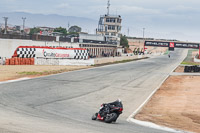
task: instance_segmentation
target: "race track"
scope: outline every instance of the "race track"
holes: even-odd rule
[[[112,65],[84,70],[76,71],[28,80],[4,84],[0,84],[0,132],[13,133],[162,133],[163,131],[152,129],[129,123],[126,120],[146,99],[154,90],[184,58],[185,54],[182,50],[177,50],[171,54],[170,60],[167,55],[160,56],[143,60],[131,62],[123,64]],[[124,111],[115,124],[108,124],[97,121],[92,121],[91,117],[99,108],[102,103],[111,102],[119,98],[122,100],[124,107]]]

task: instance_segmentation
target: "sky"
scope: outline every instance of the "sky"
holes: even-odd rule
[[[144,33],[145,37],[152,38],[175,39],[185,41],[200,42],[200,7],[200,0],[110,0],[111,5],[110,10],[110,14],[115,14],[121,15],[123,20],[122,25],[122,32],[123,34],[135,37],[143,37],[143,28],[145,28]],[[30,13],[51,14],[56,14],[66,16],[73,16],[90,18],[98,21],[99,16],[107,13],[107,0],[0,0],[0,12],[26,12]]]

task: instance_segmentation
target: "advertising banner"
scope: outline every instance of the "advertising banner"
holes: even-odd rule
[[[165,42],[153,41],[145,41],[145,46],[152,46],[165,47],[169,47],[169,42]]]
[[[175,43],[175,47],[178,48],[188,48],[199,49],[199,44],[191,43]]]
[[[175,42],[167,42],[153,41],[145,41],[145,46],[153,46],[157,47],[155,46],[160,47],[169,47],[169,49],[173,50],[175,48],[186,48],[199,49],[199,44],[197,43],[189,43]]]
[[[81,48],[65,48],[59,47],[55,48],[49,47],[30,46],[19,46],[15,51],[13,56],[11,57],[28,58],[33,58],[37,57],[46,58],[57,58],[74,59],[81,59],[85,60],[89,59],[89,51],[85,49]]]
[[[174,42],[170,42],[169,49],[169,51],[174,51],[174,46],[175,46]]]
[[[55,49],[45,49],[37,48],[35,52],[36,56],[37,57],[52,58],[74,58],[76,54],[75,54],[74,50],[69,50]]]

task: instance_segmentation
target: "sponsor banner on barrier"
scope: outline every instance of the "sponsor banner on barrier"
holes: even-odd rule
[[[76,54],[74,51],[75,50],[69,50],[55,49],[43,49],[37,48],[35,52],[37,58],[38,57],[53,58],[74,58]]]
[[[85,60],[89,59],[89,51],[85,49],[81,48],[64,48],[60,47],[54,48],[50,47],[46,47],[28,46],[19,46],[15,51],[13,56],[11,57],[28,58],[33,58],[37,57],[48,58],[58,58],[75,59],[81,59]]]

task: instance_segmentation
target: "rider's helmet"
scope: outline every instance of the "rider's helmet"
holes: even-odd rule
[[[123,107],[123,105],[121,99],[117,99],[118,105],[118,106]]]
[[[121,99],[117,99],[118,102],[121,102]]]

